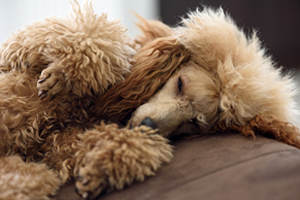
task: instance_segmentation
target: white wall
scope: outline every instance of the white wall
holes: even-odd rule
[[[0,0],[0,44],[8,37],[10,33],[15,31],[25,25],[29,24],[34,21],[38,21],[53,15],[63,17],[70,12],[71,8],[68,0]],[[96,13],[107,12],[110,19],[120,18],[124,24],[128,27],[129,34],[134,37],[138,32],[134,25],[133,21],[136,20],[130,11],[134,11],[147,19],[159,19],[158,12],[158,0],[94,0],[94,9]],[[78,0],[81,5],[84,0]]]

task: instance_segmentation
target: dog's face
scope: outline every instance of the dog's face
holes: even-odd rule
[[[168,137],[172,134],[189,134],[209,128],[212,122],[217,115],[219,102],[219,84],[216,78],[209,72],[192,62],[190,62],[183,65],[178,72],[174,74],[160,91],[155,95],[145,104],[139,107],[133,115],[131,122],[133,127],[141,125],[146,125],[159,130],[159,134]]]

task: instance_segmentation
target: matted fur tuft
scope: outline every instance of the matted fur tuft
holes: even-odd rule
[[[36,22],[23,28],[10,36],[0,49],[0,68],[3,72],[21,68],[23,69],[30,68],[29,70],[38,72],[52,64],[60,68],[66,74],[67,84],[72,89],[73,93],[79,96],[90,94],[92,90],[97,94],[101,94],[111,85],[120,82],[124,80],[124,75],[130,71],[131,66],[130,59],[135,52],[130,46],[130,39],[126,32],[127,30],[120,22],[120,20],[115,20],[109,21],[105,13],[99,16],[95,14],[92,8],[92,4],[86,1],[81,8],[75,0],[72,4],[73,12],[66,18],[62,18],[52,17],[40,22]],[[23,35],[27,37],[19,37]]]
[[[4,200],[21,200],[19,199],[28,200],[36,199],[45,200],[51,200],[50,196],[45,196],[45,193],[54,196],[61,183],[57,175],[54,170],[50,170],[45,164],[30,163],[26,163],[22,161],[20,157],[16,156],[11,157],[1,158],[0,161],[0,175],[1,179],[0,184],[0,198]],[[41,187],[41,183],[47,186],[45,187]]]
[[[295,121],[299,113],[296,108],[296,104],[293,99],[296,93],[294,83],[289,75],[283,76],[280,68],[276,69],[271,57],[267,56],[265,51],[257,37],[255,31],[249,39],[244,32],[238,28],[234,22],[221,8],[216,10],[205,8],[202,12],[198,10],[189,14],[188,17],[182,20],[183,26],[175,30],[179,40],[184,46],[192,52],[191,59],[200,66],[214,73],[221,83],[219,90],[221,98],[220,101],[220,121],[225,121],[226,125],[237,124],[241,125],[247,122],[255,116],[259,114],[263,114],[269,116],[275,116],[278,120],[287,121]]]
[[[167,144],[168,140],[165,138],[159,135],[155,131],[148,127],[135,127],[134,129],[130,130],[126,128],[121,129],[115,124],[106,125],[102,122],[101,125],[97,126],[93,129],[88,131],[84,134],[80,135],[81,141],[79,144],[81,146],[80,151],[76,152],[76,157],[82,158],[78,164],[80,167],[78,175],[87,177],[92,184],[90,185],[99,185],[99,187],[95,187],[97,194],[117,189],[119,190],[130,184],[134,181],[143,181],[146,176],[153,176],[155,171],[165,162],[169,162],[173,156],[172,153],[172,146]],[[89,186],[84,185],[84,179],[81,183],[79,180],[76,184],[81,190],[82,195],[89,191]],[[97,138],[103,138],[100,140]]]

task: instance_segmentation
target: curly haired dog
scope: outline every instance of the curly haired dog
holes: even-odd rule
[[[136,180],[143,180],[145,176],[153,175],[155,170],[164,162],[169,162],[172,156],[172,150],[165,137],[185,133],[195,134],[212,130],[232,129],[248,135],[258,131],[300,148],[298,129],[289,123],[297,114],[292,98],[294,94],[292,80],[288,76],[282,77],[279,69],[274,69],[271,59],[266,56],[255,35],[248,39],[244,34],[221,9],[216,11],[206,9],[192,13],[184,20],[182,26],[172,29],[157,21],[147,21],[141,18],[140,27],[144,35],[137,40],[135,46],[143,47],[136,53],[131,47],[130,39],[126,34],[126,29],[117,21],[108,21],[105,15],[98,16],[93,13],[91,4],[86,3],[81,9],[76,1],[73,5],[73,14],[66,19],[51,18],[26,27],[11,36],[0,48],[0,67],[2,71],[0,82],[1,93],[0,106],[1,111],[0,124],[1,135],[0,148],[0,199],[47,199],[54,195],[59,186],[72,177],[77,177],[76,186],[79,194],[86,199],[93,199],[102,192],[120,189]],[[133,129],[121,128],[111,122],[125,124],[128,120]],[[102,121],[109,123],[107,126]]]
[[[137,41],[142,44],[161,36],[157,32],[171,33],[165,40],[171,40],[175,39],[188,50],[191,55],[187,62],[183,63],[162,89],[147,102],[136,110],[131,120],[133,128],[142,122],[158,129],[161,135],[167,137],[178,132],[195,133],[231,129],[255,137],[255,131],[300,148],[300,136],[299,129],[290,123],[296,121],[299,114],[293,99],[296,93],[295,84],[290,75],[283,76],[280,68],[276,69],[272,60],[265,52],[255,32],[251,37],[247,37],[242,30],[237,27],[232,19],[221,9],[215,10],[205,8],[201,11],[191,12],[187,18],[183,18],[181,26],[171,29],[160,22],[148,21],[140,17],[141,28],[146,34]]]

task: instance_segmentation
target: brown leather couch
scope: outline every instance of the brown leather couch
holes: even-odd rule
[[[236,200],[267,200],[271,199],[284,200],[300,200],[300,150],[291,146],[260,136],[255,139],[231,133],[219,133],[196,138],[183,140],[174,142],[174,157],[171,163],[165,165],[157,171],[156,176],[147,178],[144,182],[136,183],[121,191],[116,191],[98,198],[104,200],[131,200],[135,199],[140,200],[206,200]],[[65,200],[70,199],[74,200],[81,199],[75,192],[75,188],[74,183],[70,183],[62,188],[57,196],[57,200]]]

